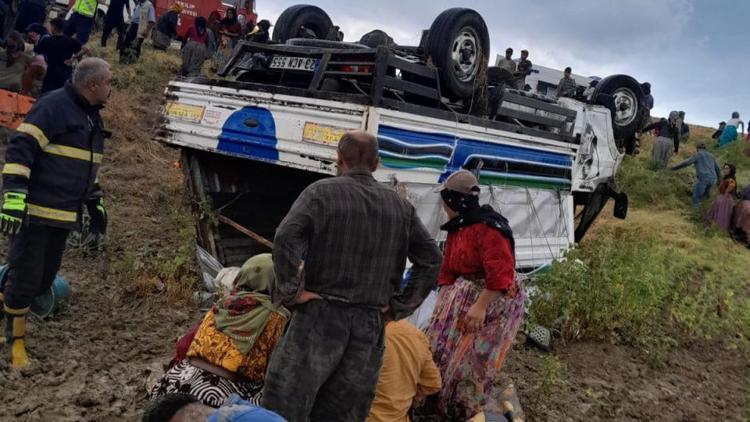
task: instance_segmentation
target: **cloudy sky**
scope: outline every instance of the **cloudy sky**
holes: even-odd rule
[[[346,41],[357,41],[361,35],[375,28],[385,30],[401,45],[418,45],[420,30],[429,28],[434,18],[442,11],[451,7],[468,7],[477,10],[486,20],[490,32],[492,57],[510,45],[515,50],[528,49],[533,63],[559,69],[570,65],[577,74],[603,76],[618,73],[628,74],[641,81],[651,81],[655,101],[654,115],[666,115],[671,110],[685,110],[688,121],[711,126],[730,117],[731,111],[739,111],[745,121],[750,115],[750,78],[746,77],[750,68],[750,45],[746,44],[750,2],[737,0],[527,0],[523,1],[471,0],[452,2],[441,0],[396,0],[350,1],[320,0],[306,2],[320,6],[345,33]],[[258,15],[273,22],[285,8],[299,2],[284,0],[259,0],[257,8]]]

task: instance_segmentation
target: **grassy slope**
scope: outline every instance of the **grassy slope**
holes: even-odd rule
[[[532,317],[546,325],[556,325],[567,338],[613,338],[650,347],[671,348],[681,343],[703,339],[717,339],[749,352],[750,326],[750,251],[735,243],[725,234],[704,225],[701,215],[690,208],[690,194],[694,180],[693,167],[677,172],[668,170],[652,171],[649,161],[652,138],[643,140],[641,155],[626,158],[617,182],[630,196],[630,210],[627,220],[617,220],[611,217],[611,210],[605,210],[594,228],[572,256],[584,262],[581,266],[571,260],[555,266],[553,272],[539,281],[540,286],[551,294],[548,299],[534,302]],[[690,157],[698,141],[705,141],[720,163],[731,162],[738,166],[738,181],[741,186],[750,183],[750,157],[743,153],[747,145],[744,141],[722,150],[716,150],[710,141],[711,128],[693,127],[691,138],[672,163]]]

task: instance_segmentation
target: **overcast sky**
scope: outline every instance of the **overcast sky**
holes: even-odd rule
[[[366,32],[378,28],[386,31],[401,45],[417,45],[421,30],[429,28],[434,18],[442,11],[451,7],[467,7],[475,9],[484,17],[490,31],[492,57],[510,45],[516,52],[528,48],[533,63],[560,69],[570,65],[576,74],[603,76],[618,73],[628,74],[642,82],[650,80],[655,100],[653,115],[666,115],[671,110],[684,110],[687,114],[687,121],[710,126],[729,119],[732,111],[739,111],[744,121],[750,116],[750,79],[746,76],[750,68],[750,45],[746,44],[750,17],[750,1],[742,0],[529,0],[521,1],[481,0],[452,2],[441,0],[394,0],[352,1],[319,0],[306,2],[321,7],[344,32],[346,41],[355,41]],[[257,4],[258,17],[274,21],[285,8],[298,2],[283,0],[260,0]]]

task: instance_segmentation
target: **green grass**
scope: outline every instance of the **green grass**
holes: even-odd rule
[[[630,210],[627,220],[614,220],[609,209],[605,211],[582,243],[570,252],[566,260],[554,264],[550,271],[533,282],[542,291],[531,304],[531,320],[555,329],[565,339],[598,339],[639,345],[657,361],[663,359],[665,351],[681,343],[699,339],[717,340],[750,353],[750,251],[734,242],[725,234],[704,225],[702,217],[690,208],[690,195],[695,177],[692,168],[679,171],[653,170],[649,162],[651,138],[643,141],[641,154],[635,158],[627,157],[618,176],[618,185],[630,196]],[[709,129],[693,127],[691,139],[673,160],[672,164],[691,156],[699,139],[705,141],[720,163],[731,162],[738,166],[738,181],[741,186],[750,183],[750,156],[744,154],[747,145],[743,140],[719,151],[711,145]]]

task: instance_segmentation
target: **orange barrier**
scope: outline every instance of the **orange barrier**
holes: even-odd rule
[[[12,92],[4,90],[0,90],[0,126],[15,129],[20,125],[35,101],[35,99],[31,97],[25,96]]]

